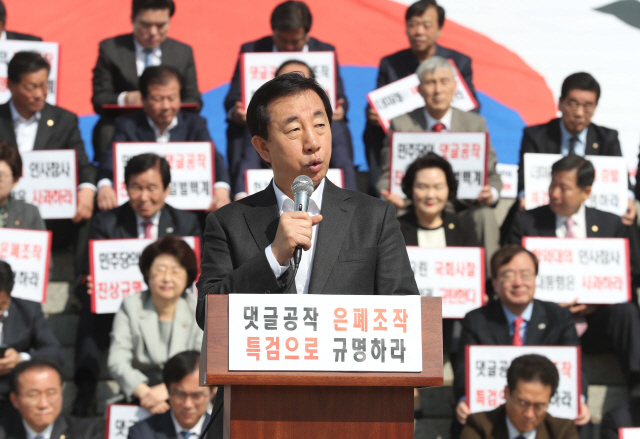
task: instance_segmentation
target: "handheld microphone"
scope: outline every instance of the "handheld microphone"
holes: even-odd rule
[[[301,175],[296,177],[291,186],[294,197],[294,210],[307,212],[309,199],[314,191],[314,186],[311,178],[305,175]],[[300,262],[302,254],[302,248],[299,246],[295,249],[293,257],[295,266],[297,268]]]

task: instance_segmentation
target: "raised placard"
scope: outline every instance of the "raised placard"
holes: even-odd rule
[[[128,437],[128,431],[134,424],[151,416],[151,413],[145,408],[137,405],[129,404],[112,404],[107,407],[107,417],[105,427],[106,428],[105,435],[105,439],[123,439]]]
[[[500,198],[512,199],[517,197],[518,165],[514,165],[508,164],[497,163],[496,167],[496,171],[500,177],[502,184],[502,188],[500,194]]]
[[[626,428],[620,428],[618,429],[619,439],[640,439],[640,427],[630,427]]]
[[[347,371],[422,372],[422,361],[421,309],[419,296],[346,295],[267,295],[233,294],[229,296],[229,370],[312,371]]]
[[[538,274],[536,280],[536,299],[560,303],[569,303],[577,299],[579,303],[590,304],[611,304],[631,301],[631,290],[628,240],[624,238],[569,238],[563,239],[551,237],[523,237],[522,245],[536,255],[539,261]]]
[[[466,392],[467,402],[471,413],[483,412],[493,410],[505,402],[505,395],[504,390],[507,383],[507,371],[512,361],[517,357],[528,354],[538,354],[546,357],[554,363],[558,369],[560,379],[556,394],[552,396],[547,412],[553,416],[563,418],[574,419],[578,416],[581,387],[581,355],[579,346],[506,346],[484,345],[467,345],[466,350]]]
[[[205,210],[210,207],[213,196],[213,185],[215,181],[214,146],[212,142],[171,142],[167,143],[145,142],[117,142],[113,144],[114,181],[118,206],[126,203],[129,199],[124,179],[124,169],[129,159],[137,155],[150,152],[163,156],[168,161],[171,168],[171,177],[170,192],[165,201],[173,207],[184,210]]]
[[[401,187],[402,180],[409,165],[419,157],[429,152],[435,153],[445,158],[450,162],[458,182],[457,199],[476,199],[487,181],[487,157],[488,133],[482,132],[392,132],[390,138],[390,192],[404,196]]]
[[[407,246],[408,255],[419,291],[421,296],[442,297],[442,318],[463,318],[467,312],[482,306],[485,289],[485,271],[484,248],[474,247],[448,247],[435,249],[412,246]]]
[[[271,181],[273,177],[273,169],[251,169],[245,171],[245,188],[247,195],[251,195],[265,189]],[[332,168],[327,171],[326,178],[338,187],[343,188],[344,184],[343,170],[338,168]]]

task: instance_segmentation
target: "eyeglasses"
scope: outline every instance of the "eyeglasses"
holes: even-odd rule
[[[168,267],[164,265],[155,265],[157,266],[152,266],[150,270],[152,274],[159,276],[165,274],[169,274],[175,276],[180,276],[186,274],[186,270],[183,266],[178,266]]]
[[[411,20],[407,22],[407,27],[410,29],[415,29],[420,27],[424,27],[426,29],[424,30],[429,30],[435,26],[433,22],[427,20],[425,21],[415,20]]]
[[[499,274],[499,279],[504,282],[513,282],[518,274],[522,281],[529,281],[535,278],[535,273],[530,270],[523,270],[519,272],[519,273],[513,270],[509,270]]]
[[[548,407],[548,403],[531,403],[527,401],[517,398],[514,397],[516,401],[518,408],[522,410],[522,411],[526,411],[530,408],[534,408],[533,409],[534,412],[539,413],[543,411]]]
[[[189,398],[196,404],[203,402],[207,397],[207,393],[203,391],[193,392],[194,393],[189,393],[179,390],[174,390],[170,393],[170,397],[174,399],[178,403],[182,403],[186,402],[187,398]]]
[[[159,186],[153,185],[149,185],[151,186],[144,187],[137,185],[132,185],[127,188],[130,195],[134,196],[134,197],[138,195],[144,191],[146,189],[149,193],[154,194],[159,192],[162,190]]]
[[[570,110],[574,111],[581,107],[584,109],[585,113],[592,113],[595,111],[596,105],[595,103],[591,102],[586,103],[582,104],[572,99],[570,99],[565,104]]]
[[[27,405],[31,406],[35,406],[39,404],[41,400],[43,395],[48,403],[51,404],[55,403],[61,396],[61,391],[57,389],[50,389],[43,392],[37,391],[30,391],[27,393],[20,395]]]

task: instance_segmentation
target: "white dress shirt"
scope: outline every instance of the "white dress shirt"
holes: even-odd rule
[[[418,246],[422,248],[437,248],[446,247],[446,237],[444,227],[442,224],[441,226],[434,229],[428,229],[418,226],[417,230]]]
[[[506,415],[506,421],[508,433],[508,439],[516,439],[519,435],[527,439],[534,439],[536,436],[537,428],[527,432],[520,433],[512,423],[510,420],[508,415]]]
[[[7,39],[7,35],[5,30],[3,30],[0,35],[0,41],[6,41]]]
[[[161,143],[168,143],[170,140],[170,131],[178,125],[178,120],[176,115],[172,120],[163,133],[156,125],[151,118],[147,117],[147,121],[154,132],[156,138],[156,142]]]
[[[48,426],[40,433],[38,433],[31,429],[24,419],[21,419],[26,432],[26,439],[35,439],[38,435],[44,439],[51,439],[52,432],[55,421]]]
[[[574,238],[587,238],[586,231],[587,227],[586,223],[586,219],[585,210],[584,204],[582,204],[576,213],[574,213],[571,217],[575,223],[572,226],[572,232]],[[556,214],[556,237],[561,238],[565,238],[567,233],[566,222],[569,217],[566,217]]]
[[[144,222],[151,222],[152,226],[150,232],[152,238],[157,240],[158,236],[159,221],[161,213],[161,209],[149,219],[145,219],[136,213],[135,214],[137,225],[138,238],[140,239],[145,238],[145,229]]]
[[[176,438],[180,439],[182,438],[181,432],[187,431],[193,434],[189,439],[196,439],[200,436],[205,419],[206,415],[203,414],[197,423],[190,429],[185,429],[181,427],[174,415],[173,410],[171,410],[170,413],[176,433]]]
[[[315,250],[315,246],[318,230],[317,225],[312,228],[311,248],[307,251],[303,251],[301,259],[295,279],[296,289],[298,294],[307,294],[311,276],[312,266]],[[308,214],[312,217],[321,213],[322,202],[324,186],[324,178],[311,196],[308,205]],[[277,187],[274,180],[272,182],[276,197],[280,216],[286,212],[290,212],[294,210],[294,202]],[[271,268],[276,278],[279,278],[287,269],[292,262],[292,260],[287,261],[285,265],[281,266],[276,259],[270,245],[265,249],[265,253]]]
[[[147,55],[144,48],[140,45],[134,37],[134,42],[136,61],[136,69],[138,77],[140,77],[144,71],[146,67],[146,59]],[[161,64],[162,60],[162,52],[160,46],[159,46],[152,50],[150,56],[151,56],[150,61],[152,66],[157,66]],[[127,92],[121,92],[118,96],[117,101],[118,106],[125,106],[124,99]]]

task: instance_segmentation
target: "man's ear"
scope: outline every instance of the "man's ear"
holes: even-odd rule
[[[267,141],[261,137],[256,135],[252,137],[251,142],[253,146],[264,161],[271,164],[271,160],[269,148]]]
[[[589,199],[592,190],[592,186],[586,186],[583,191],[586,196],[586,199]]]

